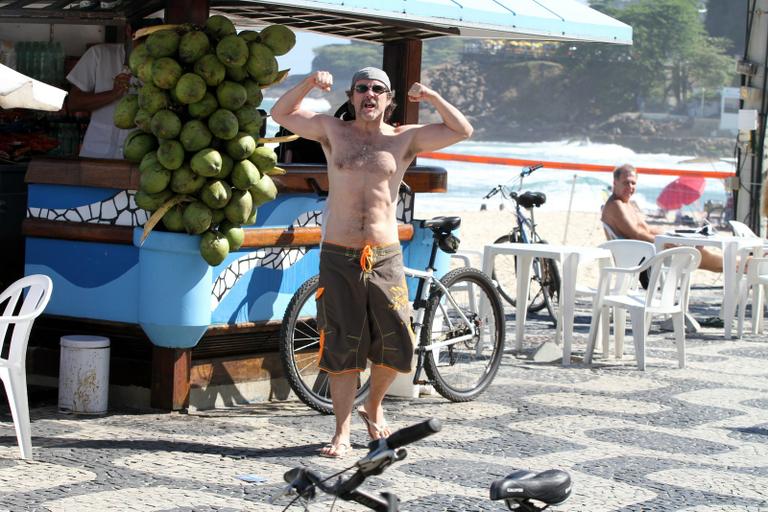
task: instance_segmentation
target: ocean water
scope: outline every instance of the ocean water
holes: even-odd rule
[[[563,140],[546,142],[526,143],[465,141],[445,149],[447,153],[524,159],[544,162],[548,161],[599,164],[614,166],[627,163],[640,167],[692,170],[733,171],[733,163],[721,161],[698,163],[684,163],[699,155],[677,155],[662,153],[637,153],[621,145],[593,143],[588,140]],[[483,196],[496,185],[503,184],[517,188],[519,183],[520,166],[494,165],[418,158],[419,165],[443,167],[448,171],[448,193],[418,195],[415,205],[418,214],[435,214],[446,210],[446,204],[453,211],[477,211],[482,207],[499,209],[501,201],[498,196],[484,201]],[[575,211],[598,212],[610,193],[612,181],[611,172],[591,172],[541,168],[525,179],[522,190],[540,191],[546,194],[548,200],[542,209],[552,211]],[[640,208],[648,212],[657,211],[656,199],[666,185],[676,177],[641,174],[635,199]],[[703,210],[703,203],[708,200],[725,204],[727,191],[722,179],[708,179],[701,199],[681,209],[683,214]],[[313,111],[326,112],[331,108],[326,100],[307,98],[304,105]],[[278,127],[268,118],[267,134],[274,134]],[[275,99],[266,98],[262,106],[268,111]]]
[[[468,141],[457,144],[443,151],[451,153],[525,159],[543,162],[547,161],[601,164],[613,166],[627,163],[640,167],[695,170],[733,171],[733,164],[721,161],[691,164],[686,162],[697,155],[681,155],[638,153],[619,145],[563,140],[531,143],[481,142]],[[450,203],[458,211],[477,211],[484,202],[487,208],[499,208],[500,199],[482,200],[483,196],[496,185],[505,184],[516,189],[519,185],[520,166],[478,164],[420,158],[419,164],[440,166],[448,169],[448,194],[422,194],[416,207],[423,211],[435,211]],[[522,189],[544,192],[548,197],[542,209],[564,211],[570,207],[573,211],[598,211],[611,192],[612,176],[611,172],[591,172],[545,168],[537,170],[524,180]],[[661,192],[676,177],[641,174],[638,178],[638,188],[634,198],[642,210],[651,212],[657,210],[656,199]],[[725,203],[727,193],[722,179],[707,179],[701,199],[683,208],[683,212],[703,209],[704,202],[708,200]]]

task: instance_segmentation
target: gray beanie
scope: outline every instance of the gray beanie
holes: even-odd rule
[[[351,83],[350,89],[354,88],[356,83],[361,80],[377,80],[381,82],[386,86],[388,90],[391,90],[390,80],[386,73],[382,70],[374,67],[365,67],[356,72],[353,76]]]

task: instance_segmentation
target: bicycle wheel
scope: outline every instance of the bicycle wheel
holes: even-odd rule
[[[516,307],[516,288],[517,284],[516,267],[516,255],[497,255],[494,263],[492,277],[501,296],[512,306]],[[550,265],[554,265],[552,261],[538,258],[534,258],[532,267],[529,291],[528,312],[533,313],[538,312],[548,306],[542,288],[542,272],[537,269],[542,268],[542,262],[549,261]],[[500,237],[493,243],[522,243],[518,233],[514,233]]]
[[[470,326],[464,322],[459,311],[464,314],[469,322],[477,328],[477,334],[471,338],[424,352],[424,368],[434,387],[444,398],[456,402],[473,400],[486,389],[496,375],[503,354],[505,333],[505,319],[501,300],[491,280],[479,270],[465,267],[453,270],[440,279],[457,305],[452,304],[443,291],[435,287],[426,306],[420,341],[422,347],[470,334]]]
[[[314,276],[304,283],[292,297],[283,319],[279,342],[280,357],[285,375],[293,391],[300,400],[310,407],[324,414],[333,414],[333,407],[328,374],[318,367],[319,359],[320,337],[317,325],[315,296],[319,283],[318,277]],[[370,370],[368,369],[360,375],[355,402],[356,406],[365,399],[369,391]]]
[[[496,283],[499,294],[507,302],[514,307],[516,306],[516,257],[512,255],[502,255],[496,256],[493,267],[492,280]],[[501,237],[495,240],[494,244],[511,243],[519,243],[521,241],[517,232],[512,233]]]

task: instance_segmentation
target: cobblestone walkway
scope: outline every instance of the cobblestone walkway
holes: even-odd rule
[[[575,365],[533,364],[524,357],[554,333],[542,319],[532,321],[524,355],[506,354],[494,385],[475,402],[455,404],[438,397],[386,401],[389,422],[398,428],[434,416],[443,420],[443,432],[410,447],[408,458],[368,484],[369,488],[393,490],[402,498],[404,511],[448,511],[505,510],[504,505],[487,501],[490,482],[518,468],[541,470],[554,467],[569,470],[575,484],[571,499],[553,511],[599,511],[682,510],[699,512],[768,510],[768,344],[764,337],[746,335],[743,340],[724,341],[721,329],[707,329],[688,338],[687,369],[678,369],[672,334],[652,330],[648,351],[648,371],[638,372],[631,353],[619,361],[598,359],[590,369],[581,365],[588,324],[587,308],[582,304],[576,326]],[[68,511],[268,511],[284,509],[266,502],[281,484],[283,471],[300,464],[329,474],[365,454],[365,429],[356,418],[353,428],[354,455],[340,462],[316,457],[319,446],[331,437],[333,418],[316,414],[296,401],[245,405],[229,409],[173,414],[114,412],[99,418],[63,416],[52,406],[32,408],[34,461],[19,461],[10,416],[0,418],[0,510]],[[695,290],[691,302],[696,318],[716,315],[718,289]],[[245,483],[236,477],[247,474],[263,476],[266,484]],[[342,504],[335,510],[362,510],[356,505]],[[328,510],[330,502],[317,504],[313,510]],[[507,337],[513,336],[514,324],[511,316]],[[632,352],[631,337],[627,337],[627,351]]]

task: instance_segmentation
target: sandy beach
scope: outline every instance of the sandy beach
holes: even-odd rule
[[[571,212],[569,220],[567,212],[537,211],[535,217],[539,235],[550,243],[589,246],[596,246],[606,241],[601,225],[598,212]],[[447,212],[440,215],[456,215],[462,218],[461,230],[459,236],[461,243],[461,250],[482,252],[484,245],[492,242],[509,231],[514,224],[514,214],[512,210],[488,210],[473,212]],[[593,262],[579,266],[578,283],[587,286],[596,286],[598,275],[597,264]],[[722,275],[700,270],[695,272],[692,281],[693,285],[709,286],[722,284]],[[481,267],[481,260],[474,257],[473,266]],[[670,229],[674,229],[674,224],[668,224]]]

